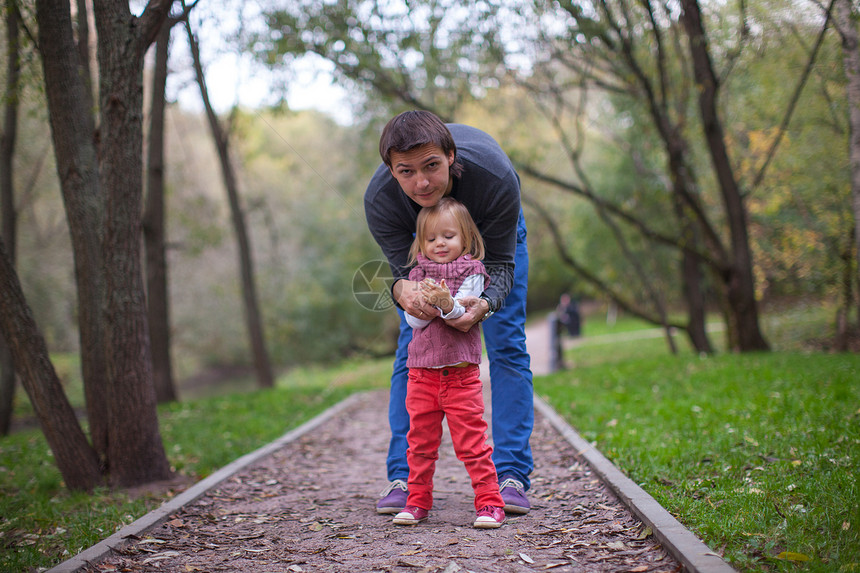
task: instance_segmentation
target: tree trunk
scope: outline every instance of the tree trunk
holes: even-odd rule
[[[47,100],[58,174],[68,220],[74,257],[77,288],[81,363],[92,445],[101,457],[106,457],[108,440],[107,389],[107,365],[104,346],[101,315],[103,296],[101,245],[102,221],[102,199],[98,184],[98,172],[91,101],[81,77],[77,47],[73,35],[69,2],[61,0],[36,0],[36,12]]]
[[[2,230],[2,240],[7,246],[10,265],[14,270],[16,262],[17,220],[13,176],[15,146],[17,133],[19,82],[20,73],[19,16],[14,0],[8,0],[5,4],[5,14],[7,49],[7,68],[3,132],[0,138],[0,230]],[[16,380],[16,374],[11,352],[3,336],[0,334],[0,435],[7,435],[11,426]]]
[[[101,152],[99,182],[106,195],[104,253],[106,305],[105,309],[105,337],[109,368],[108,402],[110,433],[108,456],[111,483],[121,486],[130,486],[169,478],[170,472],[158,425],[141,257],[142,150],[143,64],[145,52],[166,18],[170,1],[151,1],[140,19],[132,16],[128,4],[107,0],[94,0],[98,43]]]
[[[240,202],[237,180],[230,158],[229,141],[229,134],[223,130],[210,102],[200,59],[197,41],[186,21],[186,26],[197,79],[213,139],[215,143],[222,171],[222,175],[227,193],[237,242],[245,316],[259,386],[265,388],[274,387],[274,379],[266,345],[263,327],[257,297],[250,243]]]
[[[850,315],[853,304],[854,265],[855,261],[854,253],[855,233],[853,225],[845,241],[840,241],[838,248],[840,256],[841,269],[840,276],[839,302],[836,315],[834,349],[839,352],[845,352],[849,350],[851,329],[850,324]]]
[[[759,327],[758,306],[755,297],[755,287],[748,233],[746,209],[730,163],[724,139],[722,125],[717,113],[718,80],[713,70],[697,0],[682,0],[683,11],[682,18],[689,41],[694,73],[699,90],[699,104],[704,133],[714,169],[721,191],[731,238],[731,262],[725,274],[728,301],[732,312],[732,321],[737,325],[737,351],[757,351],[770,349]]]
[[[836,17],[842,41],[843,61],[847,83],[846,89],[849,106],[850,138],[849,151],[851,170],[852,201],[855,229],[856,255],[860,259],[860,40],[857,27],[852,16],[852,5],[850,0],[837,0]],[[855,268],[857,272],[856,281],[860,289],[860,260],[858,260]],[[858,330],[860,330],[860,297],[858,297]]]
[[[88,442],[65,395],[60,382],[49,358],[47,347],[23,295],[18,278],[4,247],[0,241],[0,331],[9,344],[24,387],[30,399],[43,432],[67,487],[73,490],[90,490],[99,485],[101,478],[98,455]]]
[[[148,145],[146,206],[143,218],[143,228],[145,243],[149,331],[152,351],[153,377],[157,403],[176,401],[177,397],[173,376],[170,349],[169,297],[165,248],[164,150],[165,85],[168,72],[168,54],[171,24],[166,22],[159,33],[156,44]]]
[[[683,283],[682,290],[688,313],[688,322],[686,330],[689,340],[697,353],[713,354],[713,348],[707,334],[706,327],[706,309],[705,298],[702,288],[702,274],[699,259],[688,251],[681,251],[681,278]],[[689,244],[697,244],[696,231],[689,218],[684,216],[681,198],[676,192],[673,196],[673,201],[677,218],[682,229],[682,235]]]
[[[691,343],[697,353],[702,354],[712,354],[714,350],[707,333],[707,329],[705,300],[701,290],[701,269],[698,259],[686,252],[682,256],[682,271],[683,289],[688,308],[688,320],[687,333]]]

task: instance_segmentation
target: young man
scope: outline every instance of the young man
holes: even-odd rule
[[[455,124],[447,125],[431,112],[409,111],[396,116],[386,126],[379,142],[382,161],[365,192],[365,211],[369,229],[389,262],[395,280],[391,293],[398,304],[401,324],[391,383],[389,421],[392,434],[387,461],[389,486],[377,504],[378,513],[399,513],[406,503],[408,470],[406,459],[409,418],[405,405],[407,378],[407,348],[413,334],[403,315],[404,311],[423,320],[439,315],[439,310],[422,297],[416,284],[408,280],[408,253],[413,241],[417,216],[422,207],[435,205],[446,194],[465,204],[481,233],[486,247],[485,265],[491,281],[480,297],[468,297],[462,301],[468,312],[450,325],[465,331],[481,320],[489,360],[492,403],[493,460],[497,469],[506,513],[525,514],[531,509],[526,495],[533,463],[529,442],[534,422],[532,375],[525,343],[525,312],[528,270],[526,230],[520,202],[520,180],[508,157],[489,135],[472,127]]]

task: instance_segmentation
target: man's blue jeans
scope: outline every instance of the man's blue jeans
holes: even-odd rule
[[[530,486],[529,476],[533,468],[533,460],[529,442],[534,422],[533,391],[532,376],[525,338],[526,300],[528,276],[528,256],[525,221],[521,211],[518,225],[514,285],[501,308],[481,325],[490,365],[492,417],[493,459],[499,476],[513,473],[523,484],[527,490]],[[392,434],[387,460],[387,473],[389,481],[398,479],[407,481],[409,471],[406,457],[409,417],[405,405],[407,385],[407,348],[412,336],[412,330],[405,321],[403,310],[398,309],[401,323],[391,382],[389,412],[389,421]]]

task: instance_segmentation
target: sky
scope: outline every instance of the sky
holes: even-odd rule
[[[225,113],[238,103],[242,107],[257,107],[276,104],[283,93],[283,86],[288,85],[285,99],[292,110],[315,109],[329,114],[338,122],[345,125],[351,123],[352,119],[345,90],[332,81],[333,64],[316,55],[308,55],[291,64],[289,78],[282,77],[256,62],[250,54],[239,54],[235,43],[228,39],[241,31],[265,30],[262,23],[263,0],[223,0],[217,4],[200,3],[192,10],[190,18],[191,27],[198,40],[210,99],[217,112]],[[195,83],[186,30],[182,24],[172,28],[167,97],[189,110],[203,110],[199,90]]]
[[[242,106],[253,108],[276,103],[280,95],[279,85],[285,82],[251,62],[249,57],[235,54],[221,54],[204,64],[207,86],[213,107],[220,113],[228,112],[237,102]],[[298,61],[294,68],[295,78],[291,80],[285,97],[291,110],[315,109],[330,114],[339,124],[348,125],[352,120],[345,89],[335,84],[332,79],[331,65],[317,57],[307,57]],[[178,74],[168,89],[173,93],[169,96],[187,109],[202,110],[199,90],[192,81],[190,74]]]

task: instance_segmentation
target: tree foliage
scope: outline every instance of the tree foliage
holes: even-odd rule
[[[385,110],[385,106],[406,106],[431,108],[441,117],[451,119],[464,103],[498,85],[498,78],[504,73],[503,40],[494,22],[505,12],[495,3],[461,3],[454,0],[433,0],[418,2],[380,2],[376,0],[350,0],[346,2],[322,3],[307,0],[265,13],[267,30],[255,38],[252,49],[263,56],[270,65],[287,65],[297,57],[312,52],[333,63],[339,77],[367,94],[365,104],[371,110]]]
[[[628,108],[642,112],[629,116],[645,120],[644,128],[653,132],[659,150],[647,153],[665,164],[656,171],[670,194],[664,210],[678,219],[667,234],[591,189],[582,194],[594,203],[599,217],[606,223],[650,295],[655,322],[666,323],[665,303],[650,284],[623,226],[632,225],[649,240],[675,246],[680,256],[693,258],[680,276],[691,314],[689,328],[693,340],[704,338],[703,303],[689,298],[703,296],[698,265],[706,264],[725,310],[732,347],[749,350],[767,347],[759,331],[745,205],[728,152],[717,95],[722,81],[716,71],[729,64],[743,45],[722,44],[712,47],[705,26],[696,1],[682,4],[630,3],[623,0],[587,3],[560,2],[518,6],[518,22],[527,22],[543,32],[537,39],[504,22],[498,9],[491,14],[481,12],[484,3],[468,3],[458,13],[472,12],[465,35],[487,34],[517,46],[517,52],[499,50],[500,42],[477,43],[483,50],[471,60],[496,64],[478,66],[485,78],[469,85],[499,84],[506,77],[498,73],[499,67],[527,53],[533,57],[520,75],[529,87],[528,97],[544,101],[543,108],[571,164],[560,179],[534,169],[534,164],[521,165],[521,171],[563,188],[585,190],[589,183],[580,161],[584,143],[576,138],[584,132],[575,125],[589,107],[623,115]],[[440,111],[433,93],[427,93],[423,74],[449,69],[463,57],[462,43],[444,52],[425,49],[417,67],[402,58],[378,56],[392,49],[399,56],[410,51],[382,26],[378,15],[397,10],[400,5],[365,2],[354,6],[345,4],[306,6],[314,13],[297,18],[282,11],[269,12],[269,23],[276,41],[266,46],[268,61],[275,63],[286,55],[311,51],[330,59],[342,73],[400,104]],[[720,200],[717,218],[706,210],[703,190],[712,189]],[[437,6],[433,3],[409,3],[412,13]],[[451,118],[450,105],[440,115]],[[725,61],[713,62],[726,53]],[[431,43],[435,34],[425,33]]]

